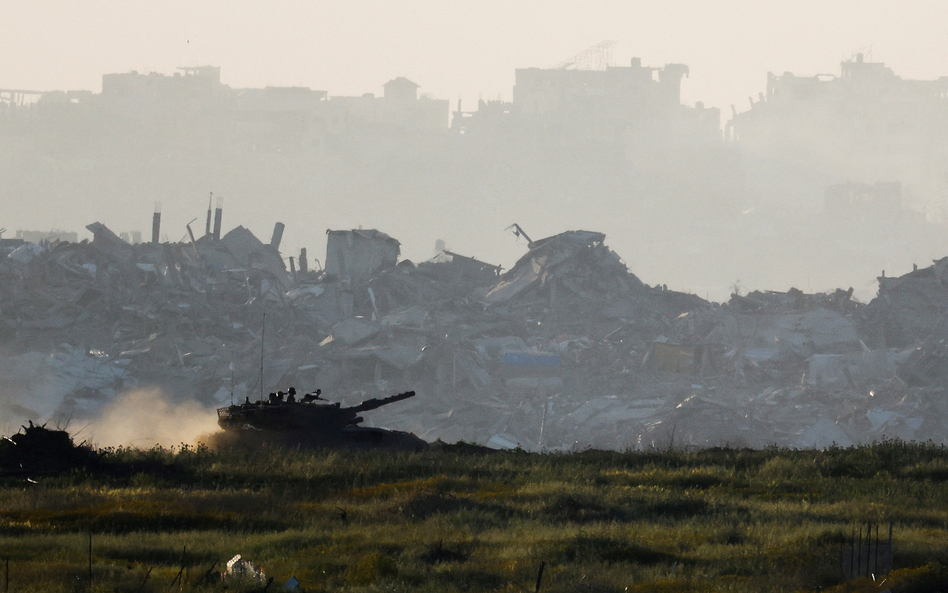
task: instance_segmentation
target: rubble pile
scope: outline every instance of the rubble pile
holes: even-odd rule
[[[530,243],[524,256],[509,270],[445,250],[427,262],[398,261],[399,241],[376,230],[329,231],[324,269],[311,270],[303,253],[288,268],[279,252],[281,223],[268,245],[240,226],[216,240],[212,234],[183,243],[128,244],[98,222],[91,242],[7,245],[0,265],[0,417],[9,421],[90,418],[129,389],[157,386],[177,400],[217,407],[294,385],[306,390],[321,388],[328,398],[349,406],[370,398],[414,389],[419,397],[373,414],[372,424],[412,432],[420,437],[537,450],[729,445],[819,447],[891,438],[948,441],[948,345],[944,344],[948,258],[899,278],[880,278],[880,296],[866,306],[852,299],[852,289],[821,294],[753,292],[720,304],[641,282],[596,232],[571,231]]]

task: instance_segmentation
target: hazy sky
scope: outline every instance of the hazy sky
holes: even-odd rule
[[[615,40],[614,63],[626,64],[635,55],[652,67],[678,61],[690,65],[691,76],[682,87],[685,103],[701,100],[730,114],[730,103],[745,110],[748,96],[765,90],[766,72],[838,73],[840,59],[865,50],[906,78],[934,78],[948,74],[947,0],[802,0],[774,2],[770,0],[552,1],[484,0],[460,3],[442,0],[304,1],[172,0],[150,1],[107,0],[41,1],[0,3],[0,88],[100,90],[102,73],[136,70],[172,73],[177,66],[220,65],[224,82],[234,87],[307,86],[337,94],[381,93],[381,84],[401,74],[420,84],[423,92],[454,101],[461,96],[471,108],[478,97],[510,99],[515,67],[551,66],[602,40]]]

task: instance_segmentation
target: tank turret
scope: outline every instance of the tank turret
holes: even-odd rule
[[[303,397],[301,401],[286,401],[281,397],[264,401],[250,402],[218,408],[218,424],[226,431],[306,431],[328,433],[358,426],[364,419],[358,414],[416,396],[414,390],[402,393],[382,398],[369,399],[355,406],[343,407],[338,403],[330,403],[316,397]]]

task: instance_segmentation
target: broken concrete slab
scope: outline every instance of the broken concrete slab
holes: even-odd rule
[[[123,240],[102,223],[96,222],[86,226],[89,231],[93,233],[93,246],[108,257],[122,263],[126,263],[132,261],[136,255],[136,251],[130,244]]]
[[[377,322],[369,320],[359,317],[343,320],[332,327],[332,337],[334,341],[339,340],[344,344],[348,346],[356,345],[377,335],[381,330],[381,324]]]
[[[400,253],[400,243],[383,232],[374,229],[358,230],[327,230],[327,251],[325,269],[327,274],[342,279],[346,279],[353,284],[358,285],[364,283],[374,274],[380,270],[394,266]]]

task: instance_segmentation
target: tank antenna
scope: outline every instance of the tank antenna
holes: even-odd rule
[[[263,401],[263,384],[264,362],[265,329],[265,321],[266,313],[264,309],[263,314],[262,326],[261,339],[261,347],[260,370],[260,388],[260,401]]]

